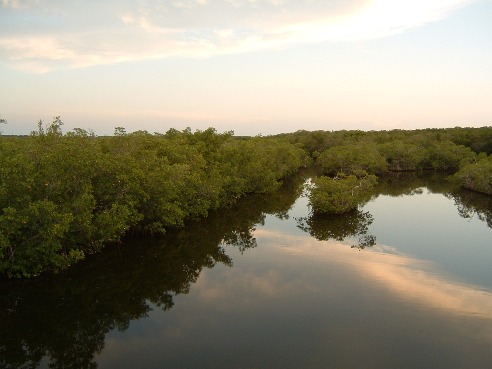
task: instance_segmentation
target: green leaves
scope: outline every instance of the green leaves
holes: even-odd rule
[[[51,201],[41,200],[30,203],[26,208],[17,209],[13,208],[4,208],[0,218],[0,242],[2,250],[1,254],[0,269],[13,276],[34,276],[46,269],[59,270],[69,265],[78,255],[63,252],[63,241],[73,219],[72,214],[60,211],[59,207]]]
[[[492,155],[487,156],[489,157],[481,156],[481,160],[475,163],[464,165],[454,176],[454,180],[460,185],[465,188],[491,195],[492,195]]]
[[[16,276],[33,276],[48,270],[61,270],[91,254],[100,250],[109,243],[118,241],[130,230],[148,233],[164,233],[168,228],[183,226],[186,219],[206,216],[211,209],[231,204],[247,193],[263,193],[275,191],[279,187],[281,179],[297,171],[306,156],[302,149],[284,140],[263,138],[235,139],[230,132],[219,134],[213,128],[193,133],[188,129],[181,132],[173,129],[163,136],[142,131],[127,134],[123,127],[117,127],[113,137],[98,137],[80,128],[64,135],[61,130],[62,122],[57,116],[52,123],[45,127],[41,121],[36,132],[29,137],[0,137],[0,272]]]
[[[460,170],[455,178],[464,187],[492,194],[490,157],[471,151],[480,148],[490,153],[491,128],[405,131],[364,132],[360,131],[310,132],[303,131],[274,137],[234,137],[232,132],[219,133],[213,128],[201,131],[171,129],[165,134],[151,134],[145,131],[129,133],[122,127],[116,127],[113,137],[96,137],[92,132],[77,128],[63,135],[61,117],[55,117],[52,123],[45,126],[41,120],[30,137],[0,137],[0,273],[22,276],[36,275],[46,270],[60,270],[113,242],[117,242],[130,231],[149,233],[164,233],[168,228],[184,226],[186,220],[207,216],[211,210],[234,204],[238,198],[250,193],[272,193],[278,189],[283,179],[307,165],[313,156],[326,173],[336,178],[323,177],[316,180],[309,199],[314,212],[340,214],[355,209],[370,197],[378,175],[385,172],[429,169],[440,170]]]
[[[382,156],[374,144],[352,144],[332,147],[322,152],[317,158],[317,164],[321,165],[325,173],[335,175],[338,173],[352,174],[357,175],[364,171],[368,173],[377,174],[387,171],[387,163],[385,157]]]
[[[369,200],[372,194],[373,190],[377,183],[377,177],[374,175],[363,174],[360,178],[353,175],[345,176],[341,175],[334,178],[326,177],[319,177],[314,180],[314,185],[311,189],[309,196],[310,204],[315,213],[322,213],[341,214],[355,209],[363,202]]]

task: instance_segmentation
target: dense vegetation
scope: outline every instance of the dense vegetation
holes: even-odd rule
[[[256,245],[254,228],[263,223],[268,213],[283,220],[300,194],[304,180],[313,176],[314,171],[291,177],[275,193],[245,196],[233,207],[210,212],[207,218],[186,222],[186,228],[169,230],[165,237],[140,238],[126,240],[124,247],[111,247],[88,263],[80,263],[56,276],[48,273],[34,280],[4,280],[0,303],[0,369],[35,368],[43,363],[53,369],[82,368],[95,368],[97,355],[104,350],[106,333],[114,329],[125,331],[132,321],[147,316],[155,306],[167,311],[174,309],[180,295],[188,293],[194,283],[205,269],[218,265],[232,265],[231,248],[237,248],[245,252]],[[441,193],[453,199],[461,216],[469,217],[475,214],[492,228],[492,196],[487,197],[470,191],[452,192],[453,186],[442,180],[442,174],[418,173],[393,173],[380,178],[374,195],[400,196],[413,194],[426,187],[433,193]],[[374,216],[359,209],[339,215],[314,214],[296,219],[299,227],[318,240],[335,240],[361,248],[373,246],[377,235],[368,232]]]
[[[483,155],[479,155],[478,159],[476,162],[465,165],[454,175],[455,180],[463,187],[469,189],[487,194],[492,196],[492,155],[487,156]]]
[[[322,176],[314,180],[314,186],[310,189],[309,200],[314,212],[322,213],[341,214],[356,209],[362,203],[369,200],[377,183],[377,176],[366,174],[358,176],[352,175],[346,176],[340,175],[333,178]]]
[[[328,177],[315,179],[310,203],[318,212],[341,213],[356,209],[359,203],[367,199],[375,182],[375,176],[393,171],[434,170],[457,172],[455,179],[464,187],[492,194],[492,127],[436,130],[364,132],[360,131],[310,132],[305,131],[268,137],[234,137],[231,132],[219,134],[212,128],[197,132],[170,130],[164,134],[151,134],[145,131],[129,133],[119,126],[112,137],[98,137],[82,128],[63,134],[61,118],[57,117],[47,127],[40,122],[36,130],[29,137],[14,137],[0,136],[0,273],[15,276],[33,276],[47,270],[60,270],[100,250],[109,243],[117,241],[130,232],[162,234],[168,229],[183,226],[186,220],[206,216],[212,210],[229,206],[245,195],[252,193],[272,193],[278,189],[282,180],[314,160]]]
[[[2,137],[0,143],[0,272],[12,275],[32,276],[47,270],[59,270],[99,250],[109,242],[117,241],[130,230],[148,233],[163,233],[166,229],[183,225],[186,219],[206,216],[210,210],[229,205],[248,193],[268,193],[278,189],[281,179],[295,172],[304,165],[307,158],[303,150],[283,140],[263,138],[235,139],[231,133],[218,134],[214,129],[194,132],[170,130],[164,135],[141,132],[127,134],[120,128],[113,137],[97,137],[79,128],[64,135],[61,130],[62,122],[57,118],[45,128],[42,123],[30,137]]]
[[[327,177],[322,177],[315,180],[310,195],[310,203],[314,212],[338,214],[354,210],[369,196],[376,179],[373,175],[382,175],[392,172],[417,171],[424,170],[444,171],[450,173],[458,171],[454,179],[463,187],[492,195],[492,127],[474,128],[433,129],[410,131],[393,131],[373,132],[351,131],[327,132],[322,131],[312,132],[301,131],[288,135],[290,141],[303,146],[315,160]]]
[[[62,277],[46,274],[30,281],[16,280],[3,280],[5,288],[0,295],[0,369],[38,368],[42,363],[52,369],[64,369],[97,368],[96,357],[104,349],[106,333],[114,329],[125,331],[133,320],[145,317],[157,306],[166,312],[174,307],[176,296],[187,294],[204,269],[220,265],[232,266],[231,248],[238,248],[242,253],[256,246],[253,229],[256,225],[263,222],[268,213],[282,219],[300,194],[305,177],[300,174],[287,179],[278,191],[271,194],[261,194],[243,197],[235,206],[211,212],[207,218],[189,221],[185,228],[169,230],[165,237],[136,238],[127,240],[123,248],[111,247],[89,263],[78,264],[60,273]]]

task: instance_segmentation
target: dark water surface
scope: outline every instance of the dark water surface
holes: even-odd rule
[[[248,197],[234,208],[211,214],[206,220],[190,222],[184,230],[172,232],[160,239],[132,240],[112,248],[67,272],[30,281],[0,281],[0,368],[350,368],[492,368],[492,198],[470,192],[456,191],[444,182],[443,177],[407,175],[389,178],[380,184],[377,197],[354,213],[341,217],[310,217],[306,198],[301,196],[304,177],[294,178],[276,195]]]

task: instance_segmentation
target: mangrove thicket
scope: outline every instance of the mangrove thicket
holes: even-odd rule
[[[376,181],[376,177],[392,171],[434,170],[449,173],[460,186],[492,195],[492,127],[436,129],[407,131],[306,131],[263,137],[235,137],[232,132],[219,133],[213,128],[195,131],[170,129],[165,134],[142,131],[127,133],[124,128],[116,127],[114,135],[100,137],[91,132],[80,128],[64,133],[62,120],[56,116],[52,123],[46,125],[41,122],[29,136],[0,136],[0,274],[26,277],[38,275],[43,272],[62,270],[132,233],[163,234],[169,229],[184,226],[187,220],[204,217],[212,210],[233,206],[238,199],[252,193],[272,193],[278,189],[284,179],[311,163],[320,167],[325,176],[313,180],[310,205],[321,212],[342,213],[357,208],[361,201],[367,200]]]

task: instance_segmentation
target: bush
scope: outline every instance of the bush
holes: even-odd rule
[[[219,134],[212,128],[193,133],[188,129],[183,131],[171,130],[163,136],[142,131],[128,134],[119,126],[112,137],[97,137],[80,128],[64,135],[61,130],[63,123],[56,117],[46,128],[41,121],[30,137],[0,137],[0,272],[15,276],[33,276],[47,270],[61,270],[90,254],[97,252],[110,242],[118,242],[127,232],[164,233],[168,228],[183,226],[186,219],[206,216],[210,210],[232,204],[240,197],[248,193],[264,193],[276,191],[283,178],[295,172],[305,163],[306,155],[301,148],[284,140],[268,138],[235,139],[231,133]]]
[[[354,144],[332,147],[322,152],[317,158],[316,162],[322,167],[324,172],[331,175],[335,175],[337,173],[341,173],[358,175],[361,173],[365,172],[373,174],[378,174],[387,171],[387,164],[385,158],[380,154],[375,145],[371,144],[364,144],[360,145]]]
[[[454,175],[454,180],[458,182],[459,185],[465,188],[490,195],[492,195],[492,154],[487,157],[482,157],[482,159],[476,163],[465,165]]]
[[[363,174],[362,176],[358,177],[354,175],[342,176],[338,176],[334,178],[326,177],[320,177],[315,180],[309,196],[310,205],[315,213],[326,213],[341,214],[357,208],[359,204],[369,200],[377,183],[377,177],[374,175]]]

